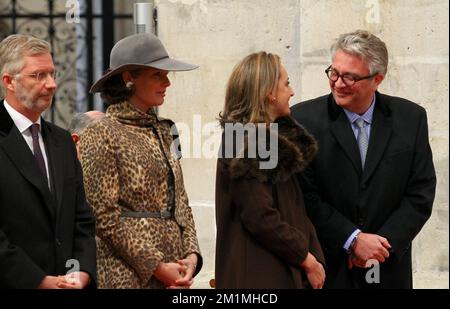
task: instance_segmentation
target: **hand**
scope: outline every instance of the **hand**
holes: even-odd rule
[[[305,271],[307,275],[308,280],[311,285],[313,289],[321,289],[323,286],[325,279],[325,271],[321,263],[319,263],[315,257],[310,253],[308,251],[308,254],[306,258],[301,264],[301,266]]]
[[[367,268],[367,261],[358,258],[353,254],[352,254],[348,256],[348,268],[351,269],[353,268],[353,266],[361,268]]]
[[[353,252],[356,257],[365,261],[372,259],[376,259],[381,263],[385,261],[385,259],[389,257],[389,251],[388,251],[391,247],[387,239],[383,237],[376,234],[372,234],[360,232],[358,236],[355,244],[353,248]]]
[[[167,287],[176,286],[176,282],[177,280],[182,278],[187,269],[186,266],[182,265],[181,264],[172,262],[168,263],[161,263],[163,262],[159,263],[156,269],[153,274],[158,280],[164,283]]]
[[[195,272],[198,259],[196,254],[194,253],[193,253],[189,255],[184,259],[176,261],[181,265],[186,267],[186,270],[183,275],[180,279],[176,280],[176,286],[171,286],[168,288],[182,288],[180,287],[189,288],[193,283],[193,276]]]
[[[62,279],[57,284],[58,288],[67,289],[82,289],[86,287],[88,285],[90,281],[90,277],[88,273],[84,272],[71,272],[64,276],[58,276]]]
[[[62,280],[61,276],[45,276],[44,278],[38,286],[37,288],[40,289],[60,289],[60,287],[58,287],[58,283]]]

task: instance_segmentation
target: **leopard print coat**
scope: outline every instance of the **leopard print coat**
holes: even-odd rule
[[[87,199],[93,210],[96,218],[98,252],[97,253],[97,275],[99,288],[164,288],[163,284],[152,275],[160,262],[173,262],[186,256],[191,253],[197,253],[199,258],[195,275],[200,270],[202,263],[193,217],[184,186],[182,173],[178,158],[171,149],[172,140],[171,127],[173,122],[159,118],[153,113],[143,113],[128,102],[111,105],[107,110],[105,118],[86,129],[82,134],[80,153]],[[124,212],[158,212],[166,209],[172,207],[173,216],[169,219],[153,218],[133,218],[120,216]]]

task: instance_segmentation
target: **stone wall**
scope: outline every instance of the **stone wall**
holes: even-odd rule
[[[427,110],[431,143],[438,179],[437,193],[432,216],[414,242],[413,251],[413,264],[416,288],[448,288],[448,189],[448,110],[449,106],[448,85],[448,65],[449,5],[446,0],[402,0],[394,1],[372,0],[304,0],[155,0],[158,10],[158,34],[171,56],[200,65],[198,70],[171,75],[172,85],[160,114],[172,118],[184,128],[191,128],[190,133],[182,136],[184,157],[182,161],[186,186],[193,208],[202,249],[205,259],[205,266],[197,280],[196,287],[207,287],[209,279],[214,278],[214,262],[215,234],[214,209],[215,159],[210,157],[206,143],[218,142],[216,118],[223,105],[225,86],[233,66],[247,54],[262,50],[273,52],[281,56],[289,74],[292,86],[296,94],[291,104],[328,93],[329,89],[324,70],[329,64],[329,47],[333,39],[342,33],[360,29],[370,30],[386,42],[390,53],[389,72],[379,91],[416,101]],[[200,153],[196,145],[205,145],[204,153]]]

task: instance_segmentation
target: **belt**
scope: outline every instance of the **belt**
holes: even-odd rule
[[[166,209],[159,212],[142,212],[126,211],[122,212],[120,216],[122,217],[135,218],[152,218],[169,219],[173,217],[173,216],[172,212],[171,212]]]

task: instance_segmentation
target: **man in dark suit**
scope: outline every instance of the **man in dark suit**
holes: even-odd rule
[[[436,179],[428,137],[426,111],[417,104],[401,98],[381,94],[377,90],[387,71],[388,53],[385,44],[377,37],[365,31],[359,31],[341,35],[332,47],[332,63],[326,70],[331,90],[331,94],[292,106],[292,116],[319,140],[319,152],[311,165],[300,177],[303,186],[308,213],[317,230],[325,253],[328,270],[325,288],[412,288],[411,243],[430,216],[435,193]]]
[[[49,107],[56,88],[55,71],[49,44],[45,41],[24,35],[11,35],[0,42],[0,72],[4,99],[0,103],[0,288],[82,288],[95,285],[95,276],[96,270],[94,218],[85,200],[81,168],[76,156],[76,150],[68,132],[42,119],[41,114]]]

